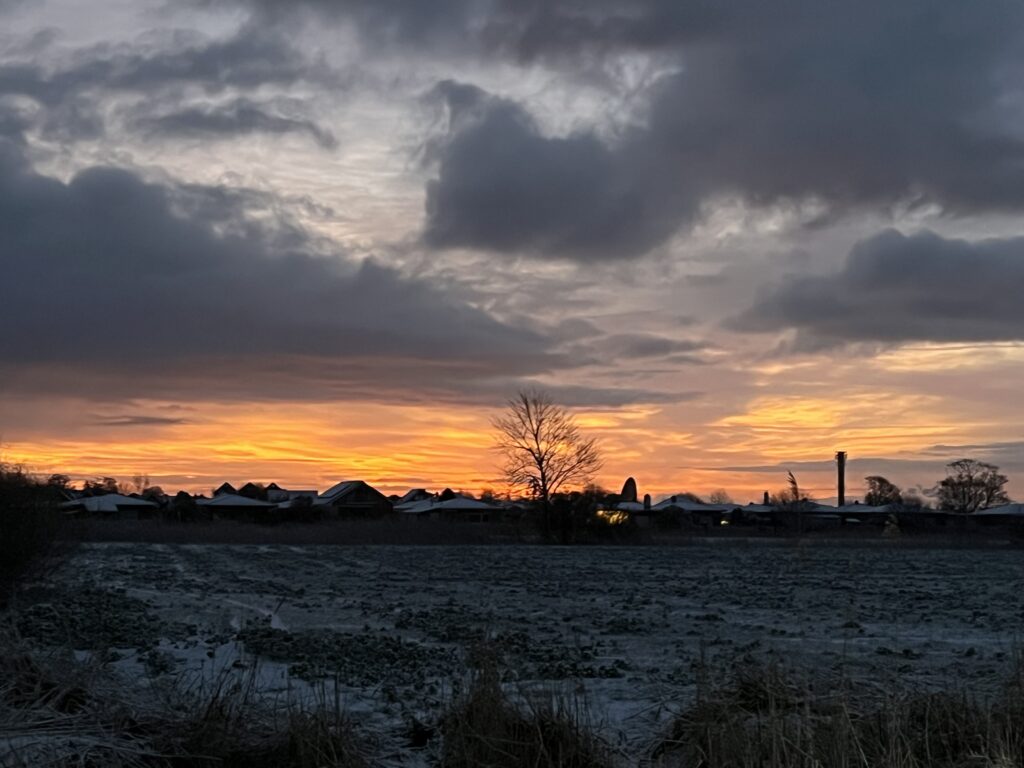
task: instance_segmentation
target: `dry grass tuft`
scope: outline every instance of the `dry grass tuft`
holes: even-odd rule
[[[230,768],[363,768],[371,764],[367,756],[371,745],[359,732],[343,710],[340,701],[321,695],[319,700],[308,706],[291,703],[276,706],[262,697],[256,686],[256,670],[243,675],[224,672],[213,684],[182,693],[176,690],[178,698],[165,708],[165,720],[153,726],[153,737],[165,759],[165,764],[179,768],[219,767]]]
[[[777,667],[743,667],[723,686],[708,686],[704,680],[697,702],[676,719],[667,737],[654,749],[652,764],[664,767],[729,768],[1024,768],[1024,698],[1018,674],[999,697],[985,702],[964,693],[890,692],[880,699],[841,688],[826,690],[782,673]]]
[[[372,745],[345,715],[338,700],[314,702],[311,706],[273,706],[260,697],[255,686],[255,675],[223,674],[213,685],[188,691],[174,690],[163,702],[131,696],[121,682],[99,665],[72,661],[66,657],[33,655],[8,637],[0,648],[0,763],[5,768],[74,766],[130,768],[367,768]]]
[[[513,703],[502,689],[496,668],[488,665],[473,678],[465,695],[457,699],[442,719],[443,749],[440,764],[445,768],[520,768],[525,765],[534,768],[599,768],[613,764],[608,751],[587,727],[582,709],[576,701],[554,697],[542,704],[524,708]]]

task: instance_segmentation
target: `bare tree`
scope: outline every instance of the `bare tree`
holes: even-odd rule
[[[734,503],[729,493],[724,489],[715,489],[709,496],[709,502],[712,504],[725,505]]]
[[[497,433],[495,447],[502,456],[504,477],[509,486],[525,491],[541,504],[545,536],[551,535],[551,496],[567,486],[587,484],[602,465],[597,439],[583,437],[573,416],[565,407],[555,404],[546,393],[533,389],[520,391],[515,398],[509,400],[504,414],[493,419],[492,424]]]

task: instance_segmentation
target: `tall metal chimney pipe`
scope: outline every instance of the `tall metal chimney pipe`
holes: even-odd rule
[[[837,478],[838,506],[844,506],[846,502],[845,497],[845,473],[847,454],[845,451],[837,451],[835,456],[837,464]]]

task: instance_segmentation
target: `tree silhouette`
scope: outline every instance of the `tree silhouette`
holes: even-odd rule
[[[967,514],[986,508],[1009,502],[1009,497],[1003,489],[1008,480],[1007,476],[1000,474],[996,465],[965,458],[947,464],[947,477],[938,484],[936,491],[940,507],[947,510]]]
[[[712,504],[717,504],[721,505],[726,504],[734,504],[733,500],[728,492],[723,489],[717,489],[712,492],[709,497],[709,502]]]
[[[892,504],[899,505],[903,503],[903,495],[901,489],[883,476],[866,476],[867,491],[864,500],[865,504],[872,506],[882,506]]]
[[[545,536],[551,536],[551,496],[573,484],[585,485],[602,465],[596,438],[584,438],[573,416],[565,407],[555,404],[542,390],[521,390],[515,398],[509,400],[504,414],[493,419],[492,424],[497,433],[495,447],[503,457],[503,474],[508,485],[526,492],[540,503]]]

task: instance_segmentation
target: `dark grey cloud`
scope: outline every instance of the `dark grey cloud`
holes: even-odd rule
[[[404,68],[418,57],[433,57],[440,67],[494,60],[549,68],[564,79],[634,53],[655,54],[666,73],[639,97],[614,138],[588,129],[557,136],[542,131],[527,105],[446,80],[433,93],[451,113],[447,129],[432,144],[436,175],[427,186],[425,242],[437,248],[465,248],[590,261],[635,257],[647,253],[696,221],[708,203],[732,195],[758,206],[813,200],[823,212],[809,227],[851,212],[933,204],[949,215],[1017,211],[1024,205],[1024,143],[1020,84],[1024,70],[1024,6],[1014,0],[992,0],[983,4],[938,0],[840,2],[803,0],[774,4],[753,0],[724,3],[665,0],[549,0],[529,3],[504,0],[357,0],[341,3],[324,0],[236,0],[252,14],[239,33],[218,41],[183,33],[126,46],[98,46],[44,67],[33,57],[0,66],[0,92],[25,94],[48,106],[47,129],[52,137],[96,136],[103,116],[85,100],[98,90],[147,93],[164,89],[149,118],[171,130],[304,132],[325,145],[331,139],[313,120],[270,111],[194,107],[170,91],[191,88],[235,98],[260,86],[286,87],[303,80],[327,92],[338,85],[338,73],[297,44],[310,18],[354,27],[367,57],[392,57]],[[193,5],[223,8],[207,0],[194,0]]]
[[[946,445],[942,444],[931,446],[923,451],[924,455],[940,458],[947,462],[953,461],[963,457],[969,457],[995,464],[1006,471],[1019,472],[1024,471],[1024,440]]]
[[[582,57],[636,50],[659,50],[674,58],[679,70],[658,80],[630,128],[612,141],[586,131],[560,137],[543,135],[524,106],[446,82],[437,89],[454,117],[436,152],[437,176],[428,186],[426,240],[433,245],[534,253],[587,260],[642,255],[694,220],[702,205],[721,196],[737,196],[756,206],[811,200],[825,207],[825,221],[852,211],[933,204],[949,215],[1020,210],[1024,203],[1024,138],[1019,130],[1022,104],[1018,87],[1024,68],[1024,6],[1005,0],[979,6],[954,0],[848,3],[800,0],[779,5],[752,1],[726,4],[559,2],[500,6],[474,5],[466,33],[499,35],[495,50],[512,50],[520,61],[577,65]]]
[[[1024,238],[973,240],[946,239],[928,230],[909,236],[890,229],[860,243],[851,250],[840,273],[822,276],[790,276],[729,324],[737,330],[768,333],[795,328],[798,348],[813,349],[853,342],[886,342],[931,341],[935,342],[1024,340],[1024,316],[1020,311],[1020,298],[1024,293]]]
[[[556,402],[575,407],[619,407],[637,403],[674,404],[698,400],[706,394],[702,391],[692,390],[673,392],[655,392],[644,388],[587,386],[583,385],[556,385],[540,384],[542,388],[551,395]]]
[[[685,355],[686,361],[694,358],[687,353],[700,352],[708,347],[707,342],[687,339],[676,339],[655,334],[635,333],[611,334],[593,344],[597,351],[611,361],[617,360],[660,357],[664,358]]]
[[[44,64],[40,56],[0,63],[0,95],[28,97],[43,107],[41,130],[50,137],[66,141],[95,137],[104,131],[102,112],[118,94],[146,95],[143,105],[166,117],[169,107],[177,103],[189,88],[208,95],[243,92],[269,86],[282,88],[304,81],[324,88],[339,86],[339,75],[320,57],[310,56],[279,33],[248,24],[231,37],[212,39],[194,33],[176,32],[156,39],[152,34],[133,44],[103,44],[76,51],[72,55]],[[241,133],[257,129],[281,132],[285,127],[283,115],[257,115],[258,108],[239,99],[232,110],[189,113],[185,109],[178,122],[196,125],[205,117],[207,130],[227,132],[232,120]],[[290,126],[307,132],[318,141],[330,143],[330,135],[314,124]]]
[[[0,138],[4,138],[13,143],[24,144],[24,132],[30,127],[30,119],[13,105],[0,100]]]
[[[170,417],[141,414],[126,414],[114,416],[98,416],[93,419],[93,424],[110,427],[132,427],[173,426],[191,423],[188,419],[177,417]]]
[[[188,137],[229,138],[256,133],[275,134],[297,133],[306,135],[324,149],[335,149],[338,145],[337,139],[331,131],[309,119],[282,114],[276,104],[259,104],[243,97],[224,104],[187,107],[155,116],[142,117],[134,123],[144,131],[157,135],[173,137]]]
[[[192,219],[181,215],[194,188],[148,183],[128,171],[99,167],[84,170],[66,183],[35,173],[17,144],[0,139],[0,264],[5,292],[0,307],[0,380],[7,391],[68,392],[98,397],[147,395],[193,399],[208,395],[239,397],[326,397],[352,391],[408,394],[422,387],[454,394],[484,379],[539,374],[563,364],[542,335],[503,324],[457,297],[369,261],[358,264],[317,255],[295,231],[279,237],[254,224],[217,227],[231,212]],[[206,211],[221,194],[202,198]]]
[[[100,45],[75,52],[71,60],[51,67],[45,67],[36,63],[7,63],[0,67],[0,93],[17,93],[51,104],[64,100],[68,95],[92,88],[149,92],[154,88],[175,85],[196,85],[210,92],[218,92],[230,87],[249,88],[267,84],[291,84],[303,80],[333,83],[335,75],[322,60],[311,60],[299,49],[279,35],[247,26],[235,35],[222,39],[211,39],[192,33],[177,33],[161,43],[141,43],[129,45]]]
[[[613,259],[645,252],[669,236],[692,210],[692,201],[680,187],[668,184],[655,166],[657,160],[638,145],[631,151],[611,149],[592,134],[582,133],[562,138],[544,137],[524,107],[468,85],[447,81],[439,84],[432,95],[448,108],[448,133],[432,144],[428,157],[438,164],[437,177],[429,182],[426,192],[427,223],[423,238],[430,246],[481,248],[514,253],[547,254],[584,260]]]
[[[251,10],[254,14],[254,23],[265,26],[276,26],[302,23],[313,17],[316,21],[327,20],[352,23],[359,31],[360,37],[368,49],[398,47],[452,51],[453,46],[460,48],[476,47],[479,43],[478,35],[467,33],[488,20],[491,13],[498,11],[502,3],[491,0],[436,0],[426,3],[415,0],[308,0],[234,0],[233,5]],[[190,0],[193,7],[219,10],[226,4],[220,0]]]

